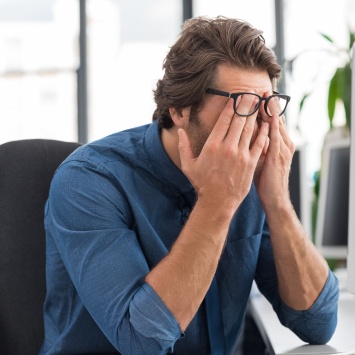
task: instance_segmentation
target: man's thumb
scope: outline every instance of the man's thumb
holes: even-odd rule
[[[194,158],[191,148],[189,139],[184,129],[180,128],[178,130],[178,137],[179,141],[178,145],[179,149],[181,164],[182,166],[187,163]]]

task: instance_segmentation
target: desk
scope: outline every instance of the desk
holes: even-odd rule
[[[327,345],[309,345],[301,340],[287,328],[282,326],[268,301],[260,294],[255,294],[250,300],[250,311],[263,338],[270,355],[303,354],[342,354],[355,355],[355,296],[350,294],[345,291],[341,291],[339,300],[338,317],[338,324],[335,332],[332,338]]]

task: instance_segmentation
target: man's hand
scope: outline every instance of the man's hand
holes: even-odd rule
[[[253,135],[257,112],[249,117],[238,116],[234,113],[233,100],[230,99],[221,113],[199,156],[194,158],[188,136],[183,129],[179,129],[179,147],[182,170],[192,183],[197,193],[199,199],[206,200],[212,206],[218,207],[226,206],[234,212],[249,192],[255,169],[263,149],[268,139],[269,123],[262,124],[255,137]],[[255,103],[245,98],[238,103],[248,108]]]
[[[271,118],[267,116],[262,106],[259,110],[263,120],[270,123],[270,129],[268,146],[267,150],[263,152],[259,161],[255,172],[254,181],[258,191],[259,196],[265,208],[270,205],[272,209],[281,205],[289,204],[289,176],[292,159],[295,149],[294,143],[291,140],[287,131],[285,119],[283,115],[280,117],[275,113]]]

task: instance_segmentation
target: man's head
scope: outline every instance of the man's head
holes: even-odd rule
[[[157,106],[153,116],[153,120],[158,119],[160,127],[169,129],[174,125],[168,109],[173,108],[179,113],[185,108],[190,107],[192,112],[197,113],[203,108],[205,93],[206,89],[214,86],[218,64],[225,64],[237,67],[243,70],[259,72],[267,72],[274,89],[281,74],[281,69],[273,52],[266,47],[262,32],[254,28],[245,21],[221,17],[213,18],[200,17],[189,20],[183,25],[181,35],[177,41],[171,48],[164,62],[163,68],[165,72],[163,79],[158,81],[155,93],[155,99]]]

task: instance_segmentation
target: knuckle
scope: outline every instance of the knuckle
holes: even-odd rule
[[[255,143],[260,150],[262,150],[264,148],[265,142],[264,140],[258,139],[255,141]]]
[[[234,124],[241,127],[244,127],[245,130],[244,124],[245,126],[245,117],[237,115],[235,115],[233,121]]]
[[[231,145],[228,145],[224,147],[224,155],[228,158],[233,157],[235,154],[235,147]]]
[[[243,151],[240,152],[239,157],[240,161],[242,164],[242,165],[246,166],[250,164],[250,161],[248,152],[243,150]]]
[[[226,126],[228,126],[229,128],[231,121],[231,117],[227,115],[222,113],[220,117],[219,116],[219,120],[221,124],[221,125]]]
[[[254,129],[255,128],[248,125],[245,125],[243,129],[244,133],[247,133],[245,134],[251,135],[253,133]]]
[[[206,147],[209,151],[211,153],[215,152],[219,149],[220,143],[217,139],[211,139],[206,146]]]

